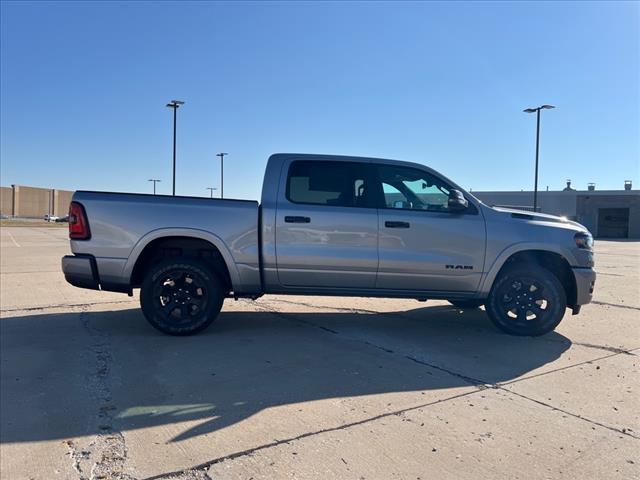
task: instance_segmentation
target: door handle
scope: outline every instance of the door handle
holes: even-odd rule
[[[300,216],[285,216],[285,223],[310,223],[310,217]]]
[[[385,227],[388,228],[410,228],[410,224],[409,222],[399,221],[385,221]]]

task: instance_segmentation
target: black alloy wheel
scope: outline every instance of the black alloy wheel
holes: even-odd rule
[[[196,333],[206,328],[216,317],[220,311],[225,295],[221,283],[217,277],[206,264],[190,259],[178,259],[159,261],[150,269],[143,282],[140,299],[143,312],[148,321],[156,328],[165,333],[173,335],[188,335]]]
[[[541,267],[534,265],[509,269],[501,274],[494,284],[485,307],[490,318],[497,327],[509,334],[524,336],[538,336],[550,332],[559,324],[563,317],[567,306],[566,296],[563,286],[553,273]]]

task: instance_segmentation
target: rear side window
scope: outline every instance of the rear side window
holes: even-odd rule
[[[367,164],[354,162],[316,161],[296,161],[291,164],[288,175],[286,196],[288,200],[295,203],[353,207],[367,207],[367,187],[366,168]]]

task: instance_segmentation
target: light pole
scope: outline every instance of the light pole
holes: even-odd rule
[[[156,195],[156,183],[162,181],[159,179],[150,179],[147,181],[152,182],[153,182],[153,194]]]
[[[221,188],[220,186],[221,191],[221,197],[219,198],[224,198],[224,177],[223,179],[224,173],[224,167],[223,169],[224,161],[224,156],[229,154],[227,153],[222,152],[215,155],[221,158]]]
[[[534,194],[534,212],[537,211],[537,203],[538,181],[538,171],[539,149],[540,123],[540,111],[543,109],[552,109],[556,106],[546,104],[535,108],[528,108],[522,111],[528,113],[536,113],[537,118],[536,139],[535,169]]]
[[[210,198],[213,198],[213,191],[217,190],[217,188],[215,187],[206,187],[206,189],[210,191]]]
[[[177,100],[172,100],[165,106],[173,109],[173,186],[172,193],[175,197],[175,187],[176,165],[176,131],[177,109],[186,102]]]

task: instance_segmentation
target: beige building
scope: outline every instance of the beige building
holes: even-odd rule
[[[0,213],[5,216],[24,218],[42,218],[47,215],[63,216],[67,214],[73,191],[50,189],[17,185],[13,185],[10,187],[0,187]]]
[[[640,238],[640,190],[633,190],[629,181],[623,190],[595,190],[595,186],[585,190],[574,190],[568,185],[567,189],[560,191],[538,191],[538,210],[542,212],[565,217],[575,220],[587,227],[598,238],[627,238],[636,239]],[[471,193],[488,205],[492,205],[522,209],[533,210],[533,192],[529,191],[516,192],[512,191],[472,191]]]

